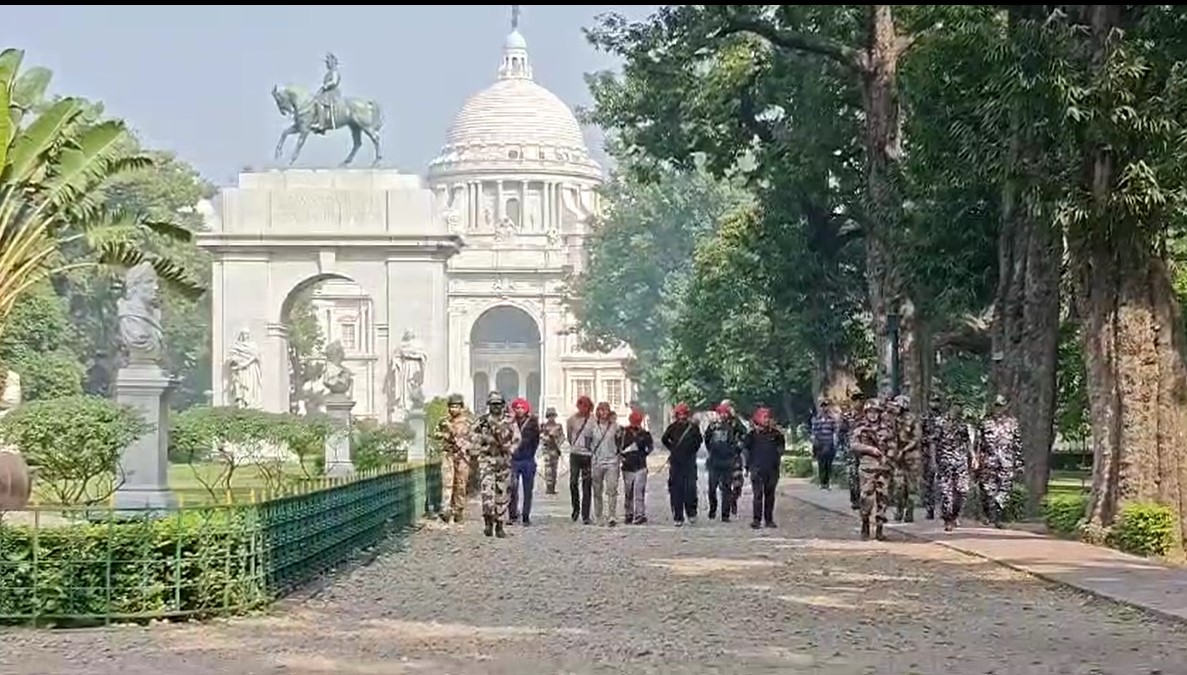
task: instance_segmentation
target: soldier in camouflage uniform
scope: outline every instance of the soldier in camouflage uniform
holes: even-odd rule
[[[838,429],[838,448],[845,462],[851,510],[860,510],[860,494],[859,455],[852,450],[851,443],[852,435],[860,416],[860,400],[854,397],[842,413]]]
[[[998,394],[989,413],[979,424],[976,437],[976,452],[978,488],[981,495],[983,522],[1001,529],[1006,505],[1018,473],[1022,470],[1023,462],[1020,434],[1017,419],[1007,413],[1005,396]]]
[[[895,441],[883,419],[883,405],[876,399],[870,399],[864,403],[863,413],[852,433],[850,447],[859,457],[861,536],[864,541],[870,537],[872,522],[874,526],[874,535],[879,541],[884,539],[883,527],[886,520],[886,509],[888,505],[890,468],[884,449],[893,446]]]
[[[507,520],[509,503],[510,463],[515,440],[515,432],[506,414],[504,398],[498,391],[492,391],[488,396],[487,402],[488,412],[480,418],[474,428],[474,443],[479,455],[481,482],[481,499],[484,521],[484,534],[489,537],[493,534],[501,538],[506,536],[504,528]]]
[[[736,518],[738,510],[738,502],[742,493],[745,480],[744,461],[739,440],[739,450],[736,455],[729,480],[730,494],[729,514]],[[747,430],[738,417],[731,399],[723,399],[720,405],[728,409],[727,421],[735,427],[737,438],[741,439],[745,438]],[[722,504],[722,515],[726,514],[726,507]]]
[[[970,474],[973,463],[972,448],[969,435],[969,428],[959,404],[953,402],[947,413],[936,419],[935,464],[935,480],[945,532],[952,532],[959,524],[959,517],[970,486]]]
[[[936,496],[936,452],[940,437],[940,427],[943,416],[940,398],[933,396],[930,402],[928,411],[923,417],[920,424],[920,444],[922,464],[922,472],[920,484],[921,501],[926,511],[926,519],[931,520],[935,519]]]
[[[546,485],[546,494],[551,495],[557,494],[556,487],[559,459],[561,455],[563,446],[566,441],[566,434],[564,426],[557,421],[557,411],[553,406],[546,409],[546,420],[541,427],[541,444],[544,451],[544,477]]]
[[[921,471],[921,461],[919,443],[920,439],[918,419],[909,407],[909,399],[904,395],[898,395],[891,400],[888,410],[891,414],[888,422],[892,424],[895,446],[890,456],[891,478],[891,499],[895,508],[894,517],[896,522],[913,522],[915,503]]]
[[[463,397],[459,394],[451,394],[447,401],[447,416],[441,420],[434,434],[435,439],[440,443],[443,461],[450,469],[448,508],[440,516],[444,522],[463,523],[472,454],[472,419],[465,409]]]

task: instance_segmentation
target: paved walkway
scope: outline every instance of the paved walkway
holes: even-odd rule
[[[1016,530],[965,526],[953,533],[944,533],[941,521],[921,521],[911,524],[889,524],[887,529],[913,538],[934,543],[964,553],[977,556],[1050,581],[1062,584],[1111,600],[1127,604],[1182,621],[1187,621],[1187,570],[1166,566],[1108,548]],[[794,498],[833,512],[853,516],[846,490],[823,491],[805,479],[788,480],[784,492]]]
[[[674,528],[666,512],[665,471],[654,476],[649,494],[651,525],[609,528],[571,524],[566,496],[542,496],[532,528],[515,527],[509,540],[484,539],[478,521],[459,527],[431,524],[367,566],[336,577],[317,594],[288,601],[270,615],[197,625],[162,625],[68,632],[9,630],[0,635],[0,675],[370,675],[393,674],[474,675],[713,675],[952,675],[1145,675],[1182,673],[1187,662],[1187,632],[1178,624],[1063,589],[975,557],[920,541],[860,542],[852,518],[786,499],[779,503],[780,530],[751,531],[745,522],[700,522],[694,527]]]

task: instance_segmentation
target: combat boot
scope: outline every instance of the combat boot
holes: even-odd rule
[[[914,508],[913,504],[907,506],[904,515],[903,522],[910,523],[914,523]]]
[[[495,529],[494,533],[497,538],[505,538],[508,536],[504,528],[504,524],[501,522],[497,522],[495,525]]]
[[[484,514],[484,528],[483,532],[485,536],[489,537],[493,535],[494,531],[494,521],[493,517]]]
[[[458,513],[453,514],[452,519],[455,524],[461,525],[464,521],[464,517],[462,513],[458,511]]]
[[[446,524],[450,523],[452,518],[454,518],[453,514],[448,511],[444,511],[439,514],[439,518]]]
[[[878,541],[885,541],[886,539],[885,535],[883,531],[883,524],[880,520],[879,522],[877,522],[875,527],[874,538]]]
[[[861,525],[861,540],[865,541],[870,539],[870,530],[871,532],[870,522],[869,518],[862,518]]]

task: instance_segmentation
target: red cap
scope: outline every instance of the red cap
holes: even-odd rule
[[[673,410],[674,415],[679,416],[688,416],[690,412],[689,406],[685,403],[682,402],[675,405]]]
[[[731,413],[731,409],[728,405],[723,403],[718,405],[715,410],[718,415],[723,416],[727,416]]]
[[[644,417],[642,412],[636,409],[631,411],[629,415],[628,420],[630,426],[635,427],[641,426]]]
[[[529,402],[525,399],[520,397],[513,400],[511,404],[511,409],[514,411],[521,411],[525,413],[530,413],[531,410]]]

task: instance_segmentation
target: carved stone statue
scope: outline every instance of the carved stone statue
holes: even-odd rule
[[[259,347],[252,337],[249,328],[242,328],[230,348],[227,361],[229,397],[235,407],[241,408],[262,409],[262,370]]]
[[[505,216],[499,219],[495,227],[494,233],[496,241],[504,241],[513,237],[516,233],[517,229],[513,221],[508,217]]]
[[[285,142],[290,135],[297,135],[298,139],[289,163],[296,161],[310,133],[323,135],[327,132],[348,127],[352,137],[352,147],[342,166],[350,165],[362,145],[361,137],[365,135],[372,143],[375,155],[373,165],[378,165],[382,159],[381,144],[378,136],[384,121],[382,112],[377,102],[371,99],[344,97],[341,93],[337,58],[332,54],[327,54],[325,60],[326,70],[322,84],[313,95],[309,95],[306,89],[295,85],[273,86],[272,95],[280,113],[287,117],[292,117],[292,124],[281,133],[275,152],[275,157],[280,160]]]
[[[19,374],[11,370],[7,370],[1,374],[5,377],[0,382],[0,417],[2,417],[10,411],[20,405],[23,399],[21,384],[21,380]]]
[[[549,248],[559,248],[561,245],[561,234],[555,227],[546,231],[547,244]]]
[[[425,400],[423,388],[427,355],[412,330],[406,330],[392,361],[393,380],[391,408],[397,410],[418,410],[423,408]]]
[[[129,362],[135,364],[159,364],[163,350],[163,340],[158,277],[150,262],[142,262],[126,271],[123,296],[117,303],[120,336],[129,358]]]
[[[343,363],[345,356],[345,351],[340,341],[335,340],[326,347],[326,361],[322,381],[325,388],[330,394],[340,396],[348,394],[353,384],[353,374]]]

